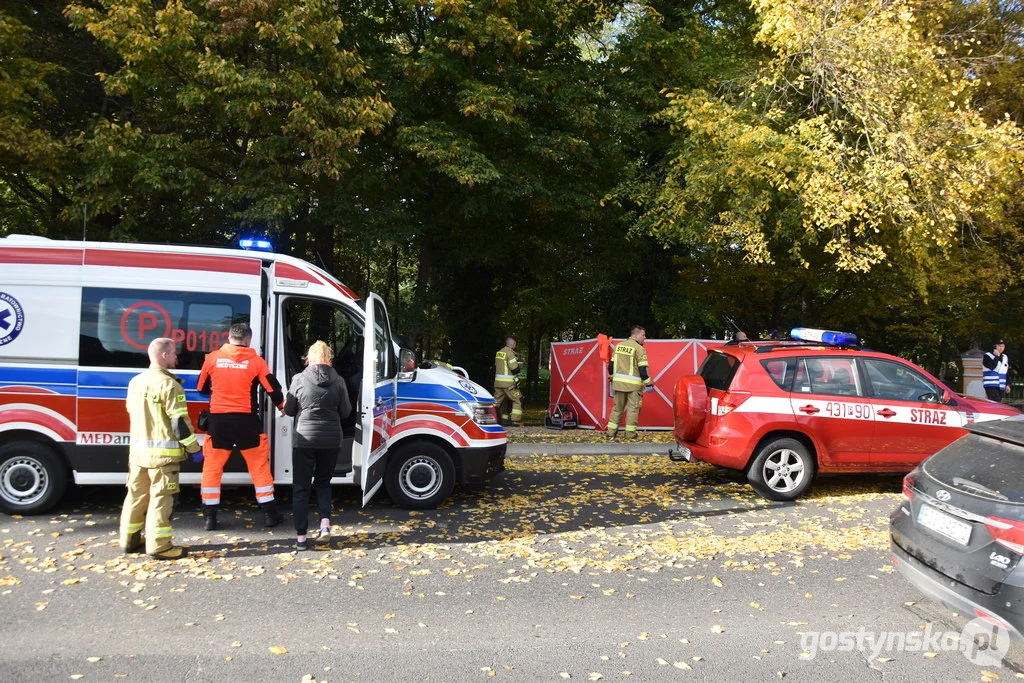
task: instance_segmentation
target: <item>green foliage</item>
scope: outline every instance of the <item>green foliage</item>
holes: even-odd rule
[[[622,333],[633,323],[646,324],[650,336],[723,336],[730,318],[754,336],[800,324],[856,330],[873,345],[941,366],[976,337],[1024,335],[1015,315],[1024,263],[1021,117],[1022,12],[1019,3],[905,0],[760,0],[605,2],[598,0],[169,0],[42,0],[5,6],[0,15],[0,234],[15,231],[67,237],[88,237],[225,244],[243,231],[267,232],[284,250],[323,264],[359,292],[383,292],[395,326],[424,356],[452,360],[484,380],[496,346],[508,333],[519,337],[535,379],[544,340]]]
[[[87,167],[85,199],[100,210],[119,215],[119,235],[150,236],[156,224],[165,230],[172,221],[202,241],[219,241],[238,224],[281,230],[315,212],[320,189],[351,167],[364,134],[380,132],[395,112],[366,73],[366,66],[332,3],[319,0],[256,1],[251,3],[174,1],[159,5],[139,0],[107,1],[98,6],[72,3],[66,11],[73,25],[86,31],[121,60],[116,70],[99,75],[108,93],[131,104],[100,120],[84,145]]]

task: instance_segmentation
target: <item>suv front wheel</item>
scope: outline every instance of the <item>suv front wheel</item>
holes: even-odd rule
[[[815,461],[806,446],[793,438],[778,438],[764,444],[759,450],[748,471],[747,480],[759,494],[767,499],[781,501],[793,500],[801,496],[809,489],[814,475]]]

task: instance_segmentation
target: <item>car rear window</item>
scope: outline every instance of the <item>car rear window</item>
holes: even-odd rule
[[[707,388],[727,391],[739,365],[739,360],[733,356],[712,350],[705,359],[698,370],[698,374],[703,378]]]
[[[796,362],[796,358],[775,358],[760,361],[762,366],[779,388],[785,391],[789,391],[795,374]]]
[[[1024,504],[1024,447],[976,434],[968,434],[940,451],[923,464],[924,472],[944,485],[967,494],[1005,503]]]

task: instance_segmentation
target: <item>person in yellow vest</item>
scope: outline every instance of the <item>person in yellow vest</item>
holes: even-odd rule
[[[614,393],[614,403],[607,427],[607,434],[611,439],[616,436],[624,409],[626,414],[625,435],[629,440],[637,438],[637,425],[642,402],[642,393],[653,388],[651,379],[649,375],[647,355],[643,345],[646,339],[645,328],[636,325],[631,328],[631,336],[617,345],[608,368],[612,389]]]
[[[496,353],[495,360],[495,368],[494,397],[501,418],[503,400],[507,397],[513,403],[510,416],[512,424],[518,426],[522,421],[522,394],[518,387],[520,365],[515,352],[516,344],[515,338],[508,336],[505,346]]]
[[[152,341],[148,348],[150,367],[129,382],[126,403],[130,419],[129,470],[126,495],[120,522],[120,548],[127,553],[138,552],[143,546],[143,534],[146,552],[155,559],[172,560],[187,556],[187,550],[172,543],[171,516],[174,496],[178,491],[180,466],[188,454],[200,454],[200,447],[188,414],[186,399],[180,379],[168,371],[177,364],[176,344],[171,338],[159,338]]]

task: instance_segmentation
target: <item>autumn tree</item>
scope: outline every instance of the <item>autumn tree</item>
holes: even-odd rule
[[[74,32],[61,13],[65,3],[60,0],[18,1],[6,4],[0,10],[0,233],[18,232],[58,237],[81,236],[83,212],[74,208],[81,164],[78,145],[79,138],[108,103],[95,73],[107,65],[106,56],[92,39]]]
[[[352,164],[363,135],[380,131],[394,113],[370,77],[356,47],[357,38],[347,32],[334,3],[321,0],[259,0],[248,3],[188,0],[153,3],[142,0],[103,0],[99,3],[76,2],[66,8],[73,25],[87,32],[118,57],[118,68],[99,75],[107,92],[126,104],[100,120],[85,142],[84,196],[98,211],[117,216],[116,238],[157,238],[220,243],[246,229],[313,239],[328,266],[333,259],[333,224],[321,211],[322,198]]]
[[[771,49],[773,57],[742,80],[724,84],[716,91],[669,92],[665,117],[676,135],[673,162],[647,213],[647,228],[667,241],[694,238],[723,249],[738,244],[752,262],[816,265],[863,272],[891,260],[921,271],[922,281],[935,260],[964,235],[973,235],[998,218],[1012,181],[1019,174],[1022,145],[1018,129],[1010,119],[990,125],[972,104],[973,78],[968,64],[945,51],[928,4],[907,0],[833,0],[827,3],[754,0],[760,26],[756,40]]]

